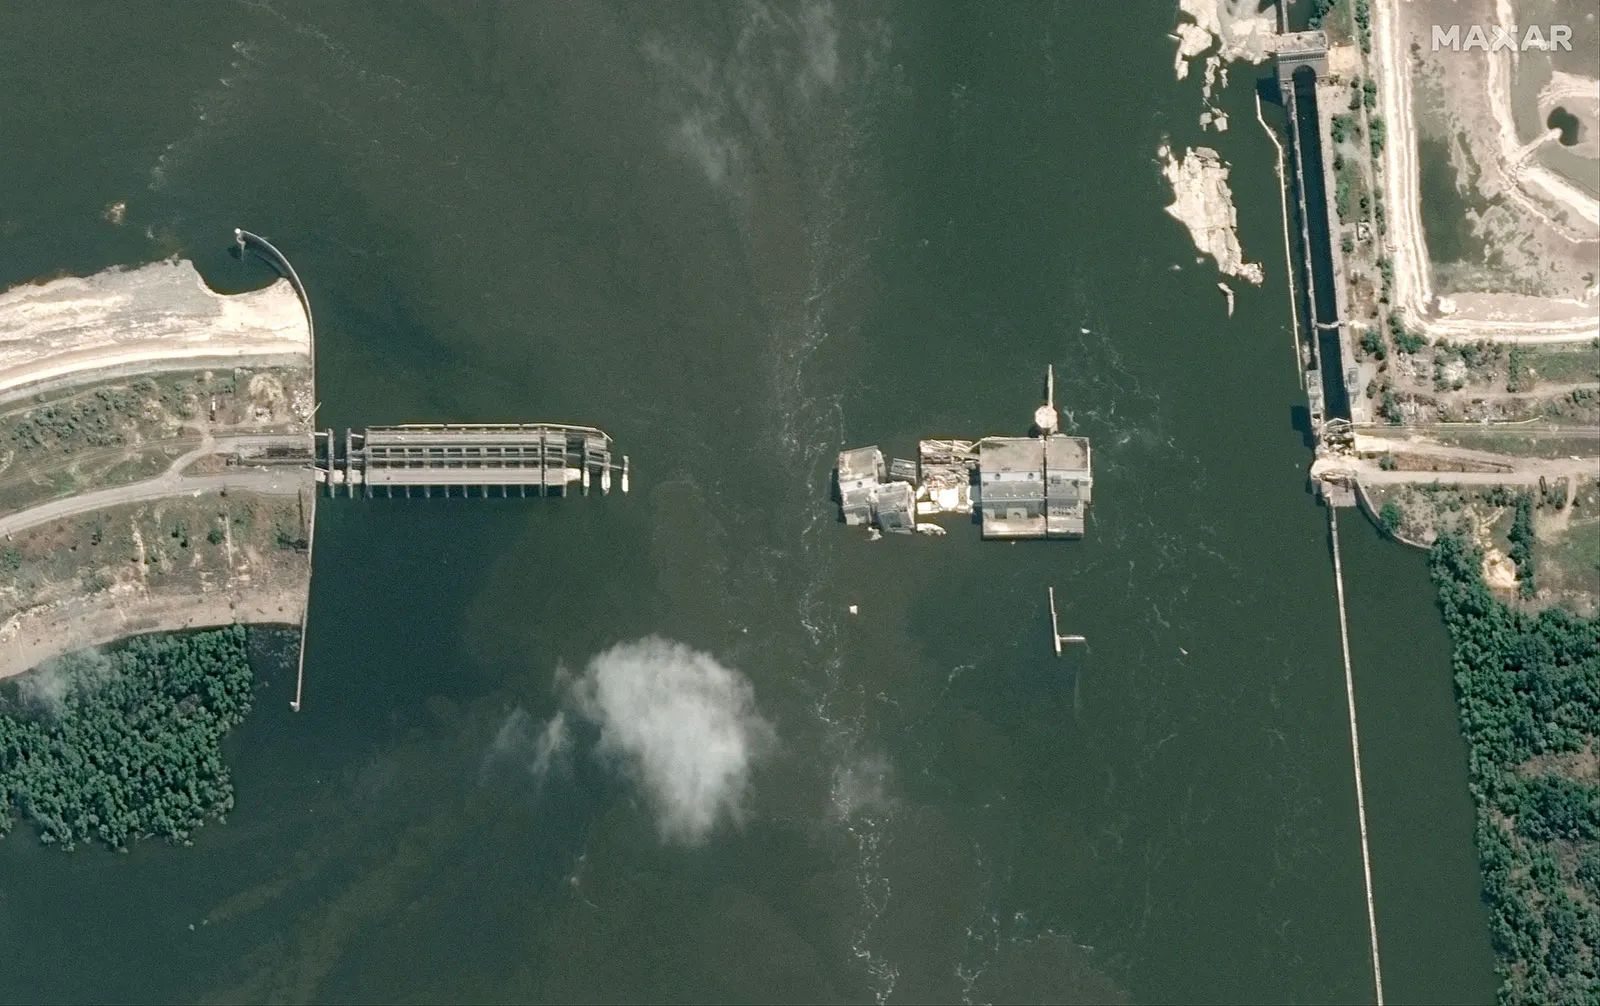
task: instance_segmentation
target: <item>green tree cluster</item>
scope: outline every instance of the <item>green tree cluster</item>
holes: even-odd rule
[[[1392,388],[1385,387],[1382,391],[1380,399],[1379,411],[1386,419],[1390,425],[1399,425],[1403,422],[1404,416]]]
[[[1309,27],[1314,29],[1322,26],[1328,14],[1336,5],[1337,0],[1312,0],[1312,9],[1307,22]]]
[[[1535,613],[1515,610],[1493,598],[1480,576],[1481,555],[1458,536],[1440,537],[1430,555],[1431,571],[1454,645],[1453,668],[1463,730],[1469,745],[1470,784],[1478,812],[1477,835],[1504,1002],[1596,1002],[1600,996],[1600,788],[1564,767],[1580,752],[1593,751],[1600,731],[1600,619],[1582,619],[1558,608]]]
[[[121,445],[127,441],[122,430],[122,419],[137,415],[142,406],[140,399],[127,388],[100,388],[92,395],[56,404],[48,404],[32,410],[13,423],[10,438],[13,444],[23,452],[50,450],[70,453],[75,446],[104,447]]]
[[[1346,221],[1352,218],[1351,187],[1348,176],[1342,172],[1335,175],[1335,204],[1336,214],[1341,221]]]
[[[1361,336],[1359,344],[1366,353],[1381,361],[1386,358],[1386,346],[1380,330],[1375,325],[1365,329]]]
[[[1516,499],[1513,523],[1508,534],[1510,546],[1510,557],[1517,567],[1521,595],[1531,597],[1535,592],[1533,551],[1534,531],[1532,522],[1533,502],[1531,493],[1523,492]]]
[[[239,625],[181,636],[138,637],[104,658],[74,655],[55,667],[30,673],[49,675],[50,687],[15,687],[0,707],[0,835],[11,828],[13,807],[37,826],[41,841],[69,849],[94,839],[119,849],[135,838],[158,835],[183,842],[207,818],[224,814],[233,807],[233,787],[221,750],[222,737],[250,712],[252,701],[252,673],[248,662],[246,630]]]
[[[1426,338],[1420,334],[1410,332],[1406,329],[1399,312],[1390,312],[1387,320],[1391,334],[1399,351],[1408,354],[1414,354],[1420,351],[1426,344]],[[1389,274],[1392,276],[1392,266]]]
[[[1403,523],[1404,517],[1403,512],[1397,502],[1391,499],[1385,501],[1380,512],[1380,522],[1386,532],[1393,534],[1397,532]]]

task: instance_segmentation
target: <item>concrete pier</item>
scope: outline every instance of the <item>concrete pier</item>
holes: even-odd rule
[[[427,498],[439,489],[448,497],[454,488],[487,496],[496,488],[504,498],[513,489],[525,496],[530,488],[538,495],[566,495],[576,485],[581,492],[598,485],[602,493],[610,493],[612,470],[627,472],[627,457],[615,460],[609,435],[593,427],[553,424],[417,424],[346,430],[342,454],[318,453],[318,477],[336,494],[340,485],[350,497],[359,491],[370,498],[380,489],[387,495],[409,495],[414,486]],[[319,449],[336,450],[332,431],[318,438]],[[629,491],[626,478],[621,487]]]

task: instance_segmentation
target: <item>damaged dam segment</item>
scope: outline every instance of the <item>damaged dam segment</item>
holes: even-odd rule
[[[887,467],[881,450],[875,446],[841,452],[836,471],[842,519],[850,526],[866,526],[873,532],[946,534],[941,524],[920,519],[977,513],[983,539],[1082,538],[1092,491],[1091,453],[1088,439],[1060,434],[1053,399],[1053,367],[1048,373],[1046,403],[1035,411],[1033,437],[987,437],[977,440],[944,439],[919,441],[917,462],[895,458]]]
[[[1223,275],[1239,277],[1254,285],[1260,285],[1264,278],[1262,264],[1245,262],[1237,234],[1237,212],[1228,182],[1229,169],[1215,150],[1203,147],[1187,149],[1181,157],[1175,157],[1170,147],[1163,145],[1157,151],[1164,175],[1173,188],[1174,201],[1165,208],[1167,213],[1185,225],[1199,253],[1212,257]]]

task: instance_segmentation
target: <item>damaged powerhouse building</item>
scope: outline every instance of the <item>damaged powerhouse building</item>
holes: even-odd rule
[[[848,525],[875,528],[884,532],[944,534],[942,526],[924,520],[948,514],[978,514],[984,539],[1082,538],[1092,495],[1091,449],[1089,439],[1058,433],[1051,370],[1047,403],[1035,412],[1035,437],[987,437],[980,440],[920,440],[917,462],[897,459],[887,464],[881,450],[874,445],[840,453],[837,470],[839,497],[843,519]]]

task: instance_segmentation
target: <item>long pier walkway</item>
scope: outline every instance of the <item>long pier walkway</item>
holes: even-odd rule
[[[1361,755],[1341,563],[1337,517],[1338,508],[1331,505],[1326,508],[1329,515],[1329,532],[1332,550],[1347,702],[1347,709],[1353,760],[1354,783],[1357,801],[1358,820],[1371,960],[1377,1006],[1384,1006],[1384,997],[1369,843]]]

